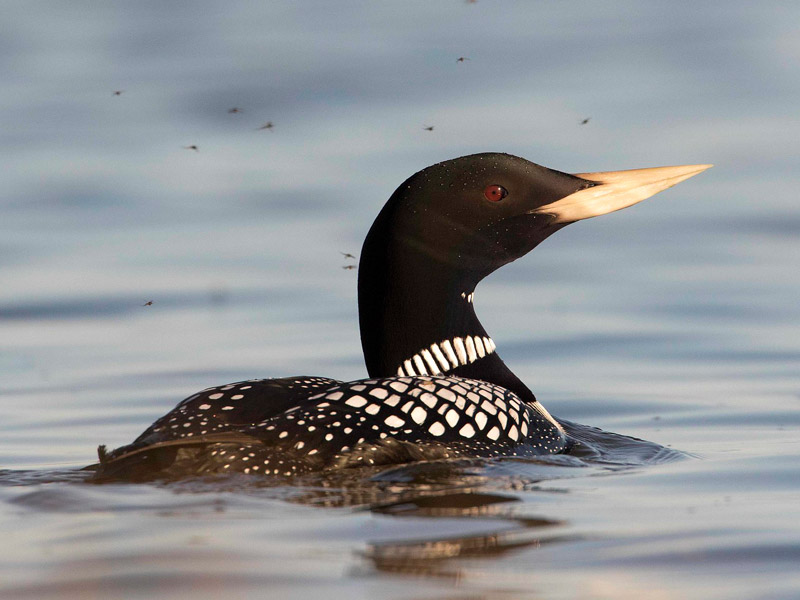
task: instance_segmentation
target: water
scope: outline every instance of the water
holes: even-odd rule
[[[495,3],[464,3],[80,3],[8,4],[2,22],[0,257],[0,596],[12,598],[319,598],[704,598],[791,599],[800,596],[800,330],[800,217],[797,196],[798,7],[784,3],[701,5],[686,3]],[[158,485],[87,485],[79,468],[94,461],[97,444],[124,445],[186,394],[225,381],[305,373],[352,379],[365,376],[357,332],[355,278],[341,252],[356,253],[377,210],[404,178],[432,162],[486,150],[506,151],[569,172],[713,162],[717,167],[630,210],[570,226],[478,287],[475,304],[501,355],[555,416],[664,445],[673,452],[612,438],[597,456],[430,465],[361,475],[311,478],[289,485],[236,477]]]

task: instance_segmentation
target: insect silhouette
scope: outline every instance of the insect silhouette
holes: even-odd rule
[[[355,265],[345,265],[341,267],[341,268],[345,270],[352,270],[357,268],[357,266]]]
[[[183,146],[184,149],[193,150],[197,152],[199,152],[199,147],[196,145],[191,145],[187,146]]]
[[[580,125],[585,125],[589,122],[591,117],[586,117],[588,118],[585,118],[580,121]]]
[[[274,125],[271,121],[269,121],[265,123],[265,124],[258,128],[258,130],[269,130],[273,129]]]
[[[462,56],[462,57],[457,58],[456,61],[458,63],[463,63],[463,62],[471,60],[471,59]]]
[[[232,107],[234,108],[230,108],[227,112],[230,114],[238,114],[243,112],[242,109],[241,109],[237,107]]]
[[[428,131],[432,131],[434,130],[434,126],[426,126],[425,125],[424,130]]]
[[[142,305],[143,307],[147,306],[151,306],[153,305],[153,301],[151,300]]]
[[[121,96],[122,94],[125,90],[114,90],[112,94],[114,96]]]
[[[355,260],[356,258],[356,256],[352,254],[340,251],[340,255],[341,253],[345,259],[351,259]]]

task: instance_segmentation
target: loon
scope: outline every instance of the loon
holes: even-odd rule
[[[568,224],[628,207],[703,171],[712,165],[688,165],[622,171],[569,174],[546,168],[509,154],[483,153],[448,160],[426,168],[407,179],[388,200],[371,227],[362,248],[358,281],[359,325],[368,378],[349,382],[310,376],[250,380],[209,388],[186,398],[129,444],[109,452],[101,445],[93,479],[140,481],[232,472],[287,477],[346,467],[393,465],[414,461],[469,457],[531,456],[569,452],[571,441],[567,433],[498,355],[496,346],[475,315],[473,301],[475,286],[494,270],[525,255],[553,233]]]

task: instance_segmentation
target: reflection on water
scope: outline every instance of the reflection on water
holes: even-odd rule
[[[475,535],[432,538],[420,538],[418,532],[406,539],[367,544],[364,556],[380,571],[427,576],[456,578],[459,574],[448,561],[463,558],[493,558],[521,548],[570,541],[568,537],[559,536],[557,528],[562,523],[544,518],[517,516],[498,509],[498,503],[518,501],[513,497],[479,493],[475,492],[436,495],[409,499],[403,502],[372,508],[373,511],[398,517],[463,518],[478,517],[486,524],[488,531]],[[491,528],[490,523],[497,520],[499,525]]]
[[[6,498],[8,505],[35,514],[82,514],[91,517],[102,513],[155,515],[161,519],[209,518],[214,512],[221,516],[239,510],[240,498],[251,499],[250,510],[258,510],[258,502],[267,510],[274,501],[331,510],[345,508],[409,524],[379,539],[364,538],[364,547],[354,553],[378,572],[455,581],[461,577],[460,560],[496,560],[511,552],[580,540],[584,536],[562,531],[567,522],[514,509],[539,495],[559,493],[556,487],[543,488],[543,484],[566,478],[598,475],[653,464],[682,456],[651,443],[569,423],[569,432],[582,432],[583,456],[549,456],[533,459],[464,459],[414,463],[387,469],[370,468],[348,469],[289,479],[238,475],[197,478],[161,484],[166,496],[146,486],[122,485],[78,485],[90,475],[91,469],[60,471],[0,471],[0,486],[14,486],[16,493]],[[101,577],[96,559],[71,562],[70,567],[91,574],[78,581],[52,588],[37,585],[11,590],[22,595],[82,593],[97,586]],[[187,575],[188,561],[212,562],[232,558],[229,554],[189,551],[185,554],[147,554],[144,564],[138,560],[135,569],[164,562]],[[191,547],[208,545],[206,536],[195,534],[187,542]],[[148,588],[146,576],[139,575],[124,586]],[[131,569],[131,564],[118,559],[102,568]],[[613,462],[611,455],[625,456],[625,462]]]

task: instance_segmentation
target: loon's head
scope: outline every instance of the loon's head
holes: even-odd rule
[[[512,155],[495,153],[481,153],[441,162],[421,170],[403,183],[390,198],[374,225],[384,242],[392,241],[397,251],[406,251],[417,260],[426,257],[464,275],[468,273],[475,283],[496,269],[526,254],[547,237],[566,224],[625,208],[704,170],[711,165],[699,165],[573,175],[550,169]]]
[[[573,175],[553,170],[509,154],[481,153],[445,161],[426,168],[407,179],[391,196],[372,226],[362,249],[359,273],[359,306],[363,347],[370,376],[394,375],[404,360],[420,349],[455,336],[485,335],[470,302],[464,303],[480,280],[498,268],[526,254],[554,232],[569,223],[625,208],[707,169],[712,165],[695,165]],[[453,369],[458,375],[466,375],[509,386],[507,368],[495,354]]]

